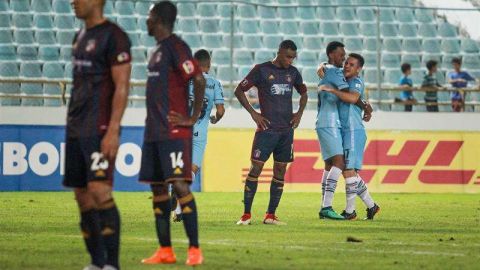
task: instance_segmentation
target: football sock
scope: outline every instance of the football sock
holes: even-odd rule
[[[281,199],[282,193],[283,193],[284,181],[283,179],[272,178],[271,184],[270,187],[270,197],[268,209],[267,213],[270,214],[275,214],[276,209],[278,206]]]
[[[338,179],[342,173],[342,170],[334,166],[332,166],[329,172],[327,177],[326,184],[325,193],[323,201],[322,208],[329,207],[331,207],[333,202],[334,194],[337,185]]]
[[[106,264],[113,266],[119,270],[119,257],[120,235],[120,217],[118,209],[114,203],[113,207],[107,209],[103,209],[98,211],[100,216],[101,222],[101,232],[105,246],[107,255]]]
[[[105,262],[104,248],[103,241],[101,234],[100,218],[97,210],[92,209],[87,211],[81,212],[81,218],[80,225],[85,244],[89,253],[91,257],[91,264],[92,264],[101,268],[104,266]]]
[[[358,175],[357,176],[357,183],[358,181],[357,190],[357,194],[362,200],[368,208],[370,208],[374,206],[374,201],[370,194],[366,185],[362,178]]]
[[[244,213],[251,213],[251,211],[252,205],[257,188],[258,184],[258,177],[254,177],[250,175],[249,174],[245,182],[244,195]]]
[[[357,185],[357,178],[355,177],[349,177],[345,179],[346,185],[345,184],[346,196],[346,204],[345,211],[348,213],[352,213],[355,209],[355,201],[357,193],[356,191]]]
[[[322,183],[321,181],[322,189],[322,201],[320,202],[323,202],[324,194],[325,196],[326,181],[329,171],[325,170],[324,171],[322,175]]]
[[[160,246],[167,247],[171,246],[170,226],[170,222],[171,202],[169,197],[165,195],[165,199],[160,201],[154,201],[153,206],[155,218],[155,222],[157,235]]]
[[[178,199],[180,206],[181,204],[182,212],[183,222],[186,233],[189,239],[189,247],[199,247],[198,236],[198,221],[197,210],[195,200],[192,193],[190,193],[186,196]]]

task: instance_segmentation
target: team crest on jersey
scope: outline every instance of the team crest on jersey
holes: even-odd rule
[[[268,78],[270,80],[274,80],[275,78],[276,77],[272,74],[270,74]]]
[[[253,154],[254,158],[259,158],[261,154],[261,151],[259,149],[255,149]]]
[[[292,82],[292,79],[290,74],[287,74],[286,77],[287,82],[290,83]]]
[[[242,86],[247,86],[248,82],[247,78],[246,80],[245,78],[241,83]]]
[[[128,61],[130,57],[129,54],[130,53],[124,52],[120,53],[117,57],[117,61],[120,63]]]
[[[94,50],[95,50],[96,46],[96,41],[95,39],[91,39],[87,41],[87,44],[85,50],[86,52],[90,52]]]
[[[194,66],[192,62],[193,61],[187,60],[184,63],[183,61],[182,68],[184,69],[185,73],[189,75],[193,73],[195,70]]]

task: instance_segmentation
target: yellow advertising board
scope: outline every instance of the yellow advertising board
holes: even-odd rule
[[[367,131],[368,139],[364,156],[364,166],[360,174],[367,183],[371,192],[409,192],[442,193],[448,192],[457,193],[480,193],[480,132],[470,132],[404,131]],[[249,171],[251,147],[255,130],[239,129],[210,129],[203,167],[202,190],[207,192],[212,191],[242,191],[246,175]],[[294,147],[295,161],[288,166],[285,178],[285,191],[320,191],[320,183],[324,165],[320,152],[320,148],[315,130],[297,130],[295,134]],[[267,191],[273,174],[272,169],[273,164],[272,156],[265,166],[259,180],[259,191]],[[344,188],[337,188],[341,193]]]

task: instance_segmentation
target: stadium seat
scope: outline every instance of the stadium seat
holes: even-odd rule
[[[479,55],[470,55],[472,56],[465,57],[463,58],[462,65],[463,68],[468,70],[469,69],[480,69],[480,59]]]
[[[33,24],[32,19],[32,15],[23,13],[14,13],[12,16],[12,20],[13,26],[15,26],[17,28],[31,28]]]
[[[392,85],[398,85],[400,80],[400,79],[403,75],[400,69],[399,68],[397,69],[389,69],[385,71],[385,76],[384,83]]]
[[[415,17],[412,9],[402,8],[398,8],[396,11],[396,19],[403,24],[404,23],[411,23],[415,22]]]
[[[33,12],[38,13],[43,13],[50,12],[52,11],[51,0],[32,0],[31,3],[31,8]]]
[[[357,37],[353,37],[349,38],[345,38],[344,43],[347,51],[352,52],[361,52],[363,49],[363,43],[361,38]]]
[[[219,22],[217,19],[213,19],[202,18],[199,22],[199,29],[204,33],[218,33],[219,29]]]
[[[116,1],[115,3],[115,7],[116,13],[117,13],[121,15],[134,15],[134,9],[135,11],[134,2],[132,1]]]
[[[382,23],[380,26],[380,32],[383,37],[398,37],[399,33],[398,32],[398,28],[396,24],[386,23]]]
[[[377,84],[378,82],[378,74],[377,69],[367,69],[364,71],[364,75],[365,83],[368,84]],[[380,81],[382,81],[382,77],[380,77]]]
[[[256,50],[254,53],[254,63],[257,64],[265,62],[270,61],[274,58],[276,54],[275,51],[271,50]]]
[[[56,63],[51,62],[49,63],[45,63],[43,67],[43,77],[50,79],[60,79],[64,77],[64,70],[62,64]],[[43,89],[44,95],[62,95],[60,85],[56,84],[44,84]],[[62,100],[57,98],[53,99],[49,99],[45,98],[44,101],[44,106],[61,106]]]
[[[0,13],[0,28],[10,28],[11,26],[10,14],[4,13]]]
[[[418,32],[416,24],[405,23],[401,23],[399,29],[399,34],[405,38],[416,37]]]
[[[323,21],[320,28],[322,31],[323,35],[328,36],[337,36],[339,33],[338,28],[338,24],[334,22],[324,21]]]
[[[67,29],[71,31],[75,30],[74,29],[74,20],[73,16],[67,15],[63,15],[57,14],[54,19],[54,24],[56,28],[61,29]]]
[[[17,46],[17,54],[20,60],[29,61],[33,61],[39,59],[37,58],[38,54],[37,47],[33,45],[19,45],[21,46]]]
[[[365,50],[373,52],[377,51],[378,46],[377,45],[377,39],[373,37],[371,38],[364,38],[364,44],[363,42],[364,50]],[[380,44],[379,43],[381,49],[381,42]]]
[[[348,22],[344,22],[340,23],[340,31],[343,35],[348,36],[359,36],[360,34],[359,35],[358,23]]]
[[[40,45],[38,54],[39,60],[44,61],[58,61],[59,59],[60,54],[59,53],[59,48],[54,46],[41,46]]]
[[[280,32],[281,32],[285,35],[297,35],[298,33],[299,32],[297,23],[295,21],[291,21],[283,20],[280,23],[279,28],[280,26]]]
[[[71,5],[69,0],[53,0],[53,10],[55,13],[68,14],[72,14],[72,10]]]
[[[35,38],[37,42],[38,43],[42,45],[48,45],[55,44],[56,42],[56,40],[54,34],[55,33],[50,30],[37,30],[35,33]]]
[[[186,2],[187,3],[180,3],[182,2],[176,4],[177,8],[178,14],[180,17],[195,17],[197,14],[195,4]]]
[[[265,19],[272,19],[277,18],[276,9],[273,7],[258,6],[258,14],[260,18]]]
[[[69,46],[62,46],[60,50],[60,60],[66,61],[68,64],[71,60],[72,58],[72,48]]]
[[[356,20],[355,16],[355,12],[353,8],[351,7],[338,7],[336,11],[336,18],[341,21],[352,21]]]
[[[41,64],[37,63],[26,62],[22,62],[20,66],[20,76],[27,78],[42,78]],[[33,95],[31,94],[38,95],[43,94],[43,89],[42,84],[36,83],[22,83],[20,87],[21,92],[28,95],[28,94]],[[43,106],[43,100],[38,98],[26,98],[22,100],[22,105],[27,106]]]
[[[255,6],[251,5],[243,4],[239,4],[237,7],[236,17],[237,16],[241,18],[253,18],[257,17],[256,10]]]
[[[296,10],[295,8],[283,7],[278,7],[277,9],[277,13],[280,18],[282,18],[282,20],[287,19],[295,19],[296,17]]]
[[[146,17],[138,17],[137,20],[137,30],[140,30],[142,32],[147,32],[146,19]]]
[[[240,35],[234,35],[233,43],[233,47],[236,49],[240,49],[244,48],[244,46],[242,38]],[[228,33],[227,35],[224,35],[222,39],[223,45],[224,43],[226,47],[230,47],[231,41],[231,37]]]
[[[222,19],[219,21],[219,25],[220,31],[226,34],[230,34],[231,30],[231,20],[229,19]],[[234,32],[238,30],[236,29],[239,29],[238,22],[236,19],[234,22]]]
[[[117,19],[117,24],[125,31],[136,31],[137,29],[137,20],[135,17],[119,16]]]
[[[73,40],[75,33],[72,31],[65,31],[59,30],[61,31],[57,31],[57,34],[56,39],[60,45],[72,45]]]
[[[202,17],[207,18],[211,18],[217,16],[216,5],[216,3],[199,3],[197,6],[197,11],[199,16]]]
[[[336,19],[335,12],[334,8],[330,7],[320,7],[322,8],[318,8],[318,18],[322,21],[332,21]]]
[[[260,49],[264,47],[262,43],[262,39],[260,35],[244,35],[243,38],[243,44],[249,49]]]
[[[316,52],[310,51],[300,51],[297,57],[297,61],[298,65],[305,67],[317,67],[319,64]]]
[[[301,36],[297,35],[288,35],[283,37],[284,40],[292,40],[296,45],[299,50],[302,50],[303,48],[303,38]],[[278,50],[278,46],[277,44],[277,48]]]
[[[142,16],[146,16],[149,14],[149,10],[152,3],[148,2],[137,1],[135,4],[135,11],[138,15]]]
[[[12,31],[7,29],[0,29],[0,44],[11,44],[13,41],[12,35]]]
[[[434,19],[433,10],[421,9],[416,9],[415,12],[415,16],[417,21],[423,23],[433,23],[434,21]]]
[[[263,43],[267,49],[278,50],[278,47],[282,39],[280,36],[274,35],[267,35],[269,36],[264,36],[263,41]]]
[[[372,8],[358,8],[357,11],[357,16],[359,21],[362,22],[371,22],[376,21],[376,16]]]
[[[243,66],[251,65],[253,62],[253,55],[251,51],[241,50],[235,50],[233,54],[233,61],[234,65],[238,65]]]
[[[211,49],[215,49],[228,46],[228,44],[223,44],[222,39],[222,35],[214,34],[203,34],[202,37],[202,43],[204,47]]]
[[[317,35],[320,33],[319,30],[319,26],[318,22],[310,21],[303,21],[301,22],[300,23],[300,32],[304,34],[302,35]]]
[[[250,34],[258,34],[259,30],[259,27],[257,21],[251,20],[241,20],[239,23],[240,32]]]
[[[133,64],[132,67],[131,77],[133,80],[146,81],[147,79],[147,69],[145,65],[143,64]],[[132,88],[130,92],[130,96],[145,96],[145,87],[143,86],[132,86]],[[145,106],[145,101],[141,100],[132,100],[131,103],[133,107],[141,107]]]
[[[9,11],[8,1],[0,1],[0,10],[1,12],[5,11]]]
[[[250,71],[251,71],[252,67],[248,66],[241,66],[243,67],[239,67],[238,72],[238,79],[241,80],[247,76]]]
[[[142,32],[140,35],[140,43],[144,46],[148,48],[150,48],[154,46],[156,46],[156,42],[154,38],[149,36],[146,32]]]
[[[0,45],[0,61],[8,61],[15,60],[17,55],[15,50],[15,46],[8,44],[4,44],[6,45]]]
[[[300,7],[298,8],[297,9],[297,18],[301,20],[305,20],[309,21],[313,20],[317,18],[315,10],[315,8],[307,7]],[[267,18],[269,17],[265,17],[261,16],[263,18]],[[323,19],[325,18],[321,18],[319,19]]]
[[[400,55],[398,54],[387,53],[383,53],[381,59],[382,67],[399,69],[400,65]]]
[[[188,19],[184,18],[177,21],[178,29],[180,32],[187,33],[196,33],[199,31],[197,25],[197,23],[195,19]]]
[[[31,0],[13,0],[15,1],[10,1],[10,9],[15,12],[29,12],[30,10],[30,5],[29,1]]]
[[[53,27],[53,23],[52,18],[50,15],[46,15],[36,14],[34,17],[33,23],[36,28],[41,29],[52,29]]]
[[[322,49],[322,38],[318,36],[313,36],[311,37],[305,37],[304,40],[303,45],[304,43],[304,49],[313,50],[318,50]]]
[[[415,53],[421,52],[422,47],[421,46],[419,39],[404,39],[402,45],[402,50],[406,52]]]
[[[304,67],[301,72],[304,83],[309,84],[317,84],[319,83],[319,79],[316,72],[317,68],[317,66],[313,67]]]
[[[275,34],[279,33],[279,27],[276,21],[269,21],[261,20],[260,23],[260,27],[263,33],[266,34]]]
[[[196,34],[184,34],[183,33],[182,38],[190,47],[193,51],[193,47],[194,49],[202,47],[202,43],[200,37],[200,35]]]
[[[147,60],[146,56],[145,51],[143,48],[135,47],[131,49],[132,56],[132,60],[135,62],[138,62],[145,63]]]
[[[427,40],[423,40],[423,45],[422,43],[423,51],[427,53],[432,53],[436,54],[441,52],[440,41],[437,39],[425,39]]]
[[[365,65],[364,69],[367,68],[375,68],[377,67],[377,63],[378,57],[376,52],[364,52],[363,55],[365,61]]]
[[[237,72],[236,68],[233,69],[233,73],[231,72],[230,67],[226,66],[219,66],[217,70],[217,79],[219,80],[223,83],[229,83],[232,79],[234,82],[237,78]]]
[[[19,71],[17,63],[13,62],[0,61],[0,77],[9,77],[14,78],[19,76]],[[20,94],[20,85],[17,83],[0,83],[0,92],[8,94]],[[20,105],[20,98],[0,98],[0,105],[5,106],[16,106]]]
[[[447,39],[443,39],[441,43],[441,48],[444,53],[457,54],[461,53],[460,52],[460,44],[457,40]]]
[[[217,7],[218,15],[223,18],[230,18],[231,16],[232,5],[229,3],[220,3],[216,5],[218,6]]]
[[[376,37],[377,33],[377,27],[376,23],[361,23],[360,26],[360,30],[361,34],[367,37]]]
[[[456,37],[457,35],[457,30],[455,26],[447,22],[443,22],[445,23],[441,23],[438,27],[438,32],[441,37]]]
[[[230,65],[231,60],[230,51],[231,50],[224,49],[220,49],[218,50],[213,50],[212,55],[212,62],[216,64],[214,65]]]
[[[435,25],[433,24],[420,24],[418,30],[419,37],[420,36],[426,38],[438,37],[437,36],[437,30]]]
[[[462,52],[467,53],[477,53],[480,51],[479,46],[479,44],[474,40],[469,38],[465,38],[461,40],[461,48]]]
[[[16,43],[21,44],[31,44],[35,43],[34,38],[33,31],[30,29],[18,29],[14,31],[14,38]]]
[[[415,68],[421,68],[421,62],[420,57],[419,55],[411,54],[403,54],[401,58],[401,63],[408,63],[411,65],[412,69]]]
[[[328,36],[323,39],[323,44],[321,48],[326,48],[326,47],[330,42],[337,41],[343,43],[344,41],[343,42],[343,37],[341,36]],[[321,51],[325,51],[324,49]]]
[[[394,9],[392,9],[382,8],[380,11],[380,22],[383,23],[390,23],[395,21],[395,18]]]
[[[384,50],[385,50],[389,52],[399,52],[402,50],[401,41],[400,39],[394,38],[386,38],[383,40]]]

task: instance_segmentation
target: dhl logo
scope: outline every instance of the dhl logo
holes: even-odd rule
[[[475,173],[475,170],[457,170],[451,168],[452,163],[460,151],[463,145],[463,141],[446,141],[408,140],[404,143],[396,154],[389,154],[395,142],[394,140],[371,140],[366,147],[364,155],[364,167],[361,173],[362,178],[368,183],[376,176],[379,168],[383,167],[388,168],[387,172],[380,182],[383,184],[402,184],[406,183],[415,167],[422,166],[417,178],[421,183],[428,184],[451,184],[464,185],[470,183]],[[322,177],[323,169],[323,160],[321,160],[320,147],[317,140],[302,139],[294,141],[295,160],[287,169],[285,182],[290,183],[320,183]],[[272,169],[264,168],[261,176],[258,182],[263,183],[270,182],[273,173]],[[248,168],[242,168],[242,175],[244,180],[248,172]],[[429,155],[425,162],[419,162],[423,154]],[[430,143],[434,143],[435,145],[432,151],[427,151],[427,148]],[[480,184],[480,178],[479,176],[474,184]]]

